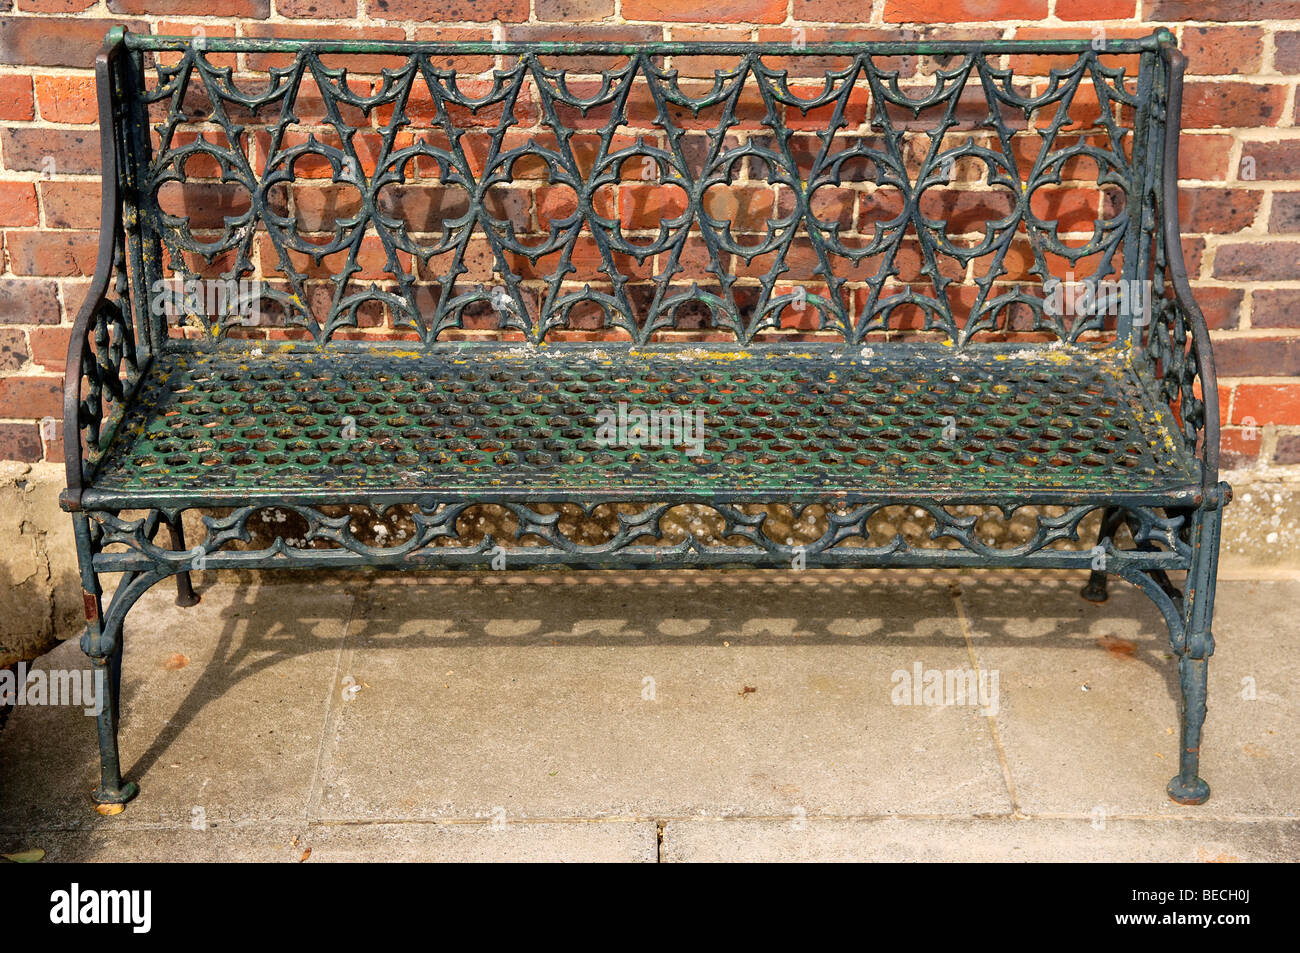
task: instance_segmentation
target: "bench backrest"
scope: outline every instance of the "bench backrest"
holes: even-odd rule
[[[644,44],[394,43],[127,36],[115,70],[119,158],[136,329],[148,348],[170,339],[299,338],[318,341],[399,336],[422,344],[496,336],[529,342],[596,339],[630,345],[680,339],[735,341],[747,346],[820,337],[858,347],[877,338],[932,338],[960,346],[986,340],[1085,342],[1109,332],[1128,339],[1157,253],[1167,68],[1160,51],[1168,32],[1136,40],[743,44]]]

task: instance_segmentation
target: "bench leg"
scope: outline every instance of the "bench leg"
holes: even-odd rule
[[[96,685],[101,695],[97,724],[100,755],[100,784],[92,793],[92,800],[102,804],[120,804],[131,800],[138,792],[138,784],[122,780],[118,744],[122,655],[122,626],[105,625],[102,588],[92,563],[95,545],[92,539],[89,519],[81,514],[74,514],[74,532],[76,537],[87,623],[80,645],[93,664]]]
[[[176,605],[183,607],[189,607],[198,603],[200,599],[193,589],[189,571],[184,571],[176,574],[177,593]],[[174,520],[166,520],[171,539],[171,545],[174,550],[183,551],[187,549],[185,542],[182,516],[178,513]]]
[[[1108,580],[1106,571],[1093,569],[1090,573],[1089,582],[1081,589],[1081,595],[1084,599],[1097,603],[1105,603],[1108,598]],[[1123,510],[1117,507],[1108,507],[1103,510],[1098,536],[1098,546],[1102,545],[1114,536],[1124,518]]]
[[[1207,662],[1215,647],[1211,629],[1221,523],[1221,509],[1200,510],[1194,518],[1192,567],[1188,571],[1183,602],[1184,636],[1173,645],[1178,658],[1182,705],[1180,772],[1170,781],[1167,790],[1170,797],[1179,804],[1196,805],[1206,802],[1210,793],[1209,786],[1198,774],[1202,730],[1207,708]]]

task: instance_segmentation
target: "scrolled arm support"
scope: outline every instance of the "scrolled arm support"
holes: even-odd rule
[[[1176,336],[1170,328],[1172,346],[1177,346],[1178,337],[1191,338],[1186,367],[1177,370],[1166,368],[1165,374],[1177,373],[1181,376],[1173,396],[1184,419],[1184,432],[1194,436],[1199,431],[1200,441],[1196,450],[1201,467],[1201,506],[1217,510],[1231,498],[1230,488],[1218,480],[1220,431],[1217,380],[1208,326],[1202,312],[1193,295],[1182,250],[1178,203],[1178,170],[1181,104],[1186,57],[1173,45],[1163,47],[1168,78],[1161,207],[1165,257],[1164,272],[1173,290],[1171,322],[1178,321],[1182,333]],[[1198,380],[1201,393],[1198,400],[1191,391]]]
[[[118,163],[113,69],[125,43],[121,28],[110,31],[95,61],[101,143],[101,228],[95,271],[73,327],[66,365],[63,407],[63,427],[67,489],[62,496],[64,508],[78,511],[87,469],[92,466],[112,430],[106,423],[124,400],[124,377],[131,379],[140,371],[130,312],[122,310],[127,299],[122,211],[118,187]]]

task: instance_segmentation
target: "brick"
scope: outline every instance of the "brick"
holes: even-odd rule
[[[1251,466],[1258,460],[1262,446],[1262,431],[1256,427],[1246,430],[1239,428],[1228,428],[1221,430],[1220,451],[1220,464],[1223,469],[1236,469]]]
[[[1203,313],[1209,328],[1215,330],[1235,329],[1239,326],[1242,305],[1245,293],[1243,289],[1226,287],[1217,284],[1198,286],[1193,289],[1195,299]]]
[[[521,23],[527,20],[529,15],[529,0],[431,0],[368,0],[367,11],[370,17],[382,20],[421,20],[455,22],[486,22],[499,19],[502,23]]]
[[[29,121],[35,118],[32,77],[23,75],[2,75],[0,79],[0,121]]]
[[[65,369],[68,350],[72,335],[72,328],[68,326],[34,327],[29,333],[31,345],[31,358],[34,363],[41,365],[48,371],[62,373]]]
[[[1268,225],[1269,233],[1295,233],[1300,232],[1300,192],[1275,192],[1272,199],[1272,205]]]
[[[1258,328],[1281,328],[1300,327],[1300,289],[1261,289],[1253,292],[1252,303],[1251,326]]]
[[[1225,234],[1240,231],[1252,225],[1259,210],[1264,193],[1260,190],[1233,188],[1182,188],[1179,193],[1179,215],[1183,232],[1219,234]]]
[[[53,13],[62,14],[78,14],[97,4],[97,0],[16,0],[15,6],[17,10],[25,12]]]
[[[1188,73],[1204,75],[1254,74],[1260,72],[1263,49],[1263,29],[1259,27],[1235,26],[1228,27],[1190,26],[1184,28],[1180,48],[1188,59]]]
[[[55,376],[34,376],[23,375],[0,378],[0,417],[27,418],[62,415],[62,378]]]
[[[0,423],[0,460],[12,460],[29,463],[38,462],[42,459],[42,446],[38,426],[34,424],[18,424]]]
[[[1300,74],[1300,32],[1294,31],[1277,31],[1274,37],[1274,69],[1281,73]]]
[[[1300,425],[1300,382],[1281,384],[1261,384],[1245,382],[1237,385],[1232,412],[1232,424],[1245,426]]]
[[[1150,22],[1194,20],[1230,23],[1242,21],[1257,21],[1275,19],[1300,19],[1300,0],[1151,0],[1144,7],[1144,19]]]
[[[89,276],[93,274],[98,246],[98,235],[96,231],[10,231],[5,234],[11,269],[17,275],[54,276]]]
[[[40,199],[45,215],[45,223],[48,228],[98,228],[100,224],[100,184],[96,181],[48,181],[39,184]]]
[[[1136,12],[1136,0],[1057,0],[1055,11],[1057,17],[1063,20],[1074,21],[1092,21],[1130,19],[1134,17]]]
[[[537,19],[544,21],[577,22],[599,20],[614,15],[614,0],[536,0],[535,9]]]
[[[56,282],[42,279],[5,278],[0,278],[0,324],[56,324],[61,320],[58,299],[58,290]]]
[[[52,19],[32,17],[16,18],[0,16],[0,64],[32,66],[71,66],[85,68],[93,66],[95,56],[103,44],[105,35],[112,26],[122,25],[135,32],[150,33],[149,22],[144,20],[77,18]]]
[[[1189,135],[1182,134],[1179,144],[1179,178],[1215,181],[1223,181],[1227,178],[1233,142],[1232,136],[1208,134]]]
[[[1220,246],[1216,252],[1213,269],[1214,278],[1261,281],[1270,280],[1300,280],[1300,242],[1269,241],[1246,244],[1229,244]]]
[[[39,224],[35,200],[35,188],[32,183],[10,182],[0,182],[0,224],[7,227]]]
[[[652,184],[638,184],[624,184],[619,191],[620,226],[626,230],[657,230],[662,222],[683,216],[687,206],[686,194],[682,189]]]
[[[1235,171],[1238,179],[1244,181],[1268,181],[1287,180],[1300,178],[1300,139],[1286,139],[1272,142],[1245,142],[1242,149],[1242,161]],[[1253,173],[1253,180],[1246,176]]]
[[[28,359],[28,350],[25,336],[21,330],[14,328],[0,328],[0,372],[14,371],[21,367]]]
[[[115,13],[134,15],[165,16],[211,16],[219,9],[219,16],[261,19],[267,19],[270,11],[270,0],[224,0],[219,8],[214,8],[210,0],[108,0],[109,9]]]
[[[929,23],[988,22],[1004,20],[1037,20],[1047,17],[1048,0],[887,0],[883,16],[884,22],[903,23]]]
[[[1216,82],[1193,82],[1186,83],[1182,108],[1182,124],[1184,128],[1251,128],[1276,125],[1281,117],[1287,94],[1287,86],[1279,84],[1257,84],[1234,81]]]
[[[98,122],[98,107],[95,77],[88,76],[38,76],[35,80],[35,94],[41,118],[51,122],[75,124],[89,124]]]
[[[635,21],[667,22],[754,23],[779,23],[786,19],[786,0],[733,0],[719,5],[702,16],[697,0],[624,0],[621,13],[625,19]]]
[[[871,7],[869,0],[793,0],[793,18],[797,21],[814,21],[844,23],[859,23],[870,19]]]
[[[1277,377],[1300,376],[1300,337],[1285,338],[1235,337],[1230,336],[1214,340],[1214,352],[1217,372],[1222,378],[1239,377]]]
[[[1300,463],[1300,434],[1279,434],[1276,444],[1273,463],[1277,465],[1288,465]]]
[[[356,39],[358,34],[357,27],[342,25],[312,25],[297,23],[264,23],[254,22],[243,25],[244,36],[253,37],[295,37],[307,39]],[[378,73],[381,68],[397,65],[393,56],[349,56],[347,64],[349,73]],[[249,53],[247,57],[249,70],[264,71],[274,67],[287,67],[293,64],[294,56],[282,53]],[[397,27],[366,26],[365,38],[374,41],[401,40],[405,38],[405,30]]]
[[[312,18],[325,19],[329,18],[348,19],[357,16],[357,0],[277,0],[276,9],[278,14],[291,18]]]
[[[67,174],[91,174],[100,172],[100,137],[97,129],[77,130],[26,127],[0,130],[0,150],[3,154],[5,167],[11,170]]]

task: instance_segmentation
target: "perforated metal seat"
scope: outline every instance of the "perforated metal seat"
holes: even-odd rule
[[[869,348],[836,357],[798,346],[762,351],[687,349],[638,351],[571,348],[561,362],[532,348],[464,348],[414,356],[394,356],[391,350],[285,349],[256,356],[245,350],[176,352],[156,362],[96,475],[87,501],[118,504],[124,495],[153,500],[200,485],[207,496],[243,499],[294,491],[341,497],[397,486],[447,499],[554,490],[590,494],[712,496],[848,496],[882,490],[961,495],[1014,491],[1076,499],[1082,491],[1110,498],[1126,494],[1176,494],[1196,486],[1195,467],[1173,431],[1169,412],[1151,399],[1136,373],[1113,353],[1076,348],[951,350],[919,346],[876,354]],[[626,429],[615,442],[601,441],[601,426],[618,427]]]

